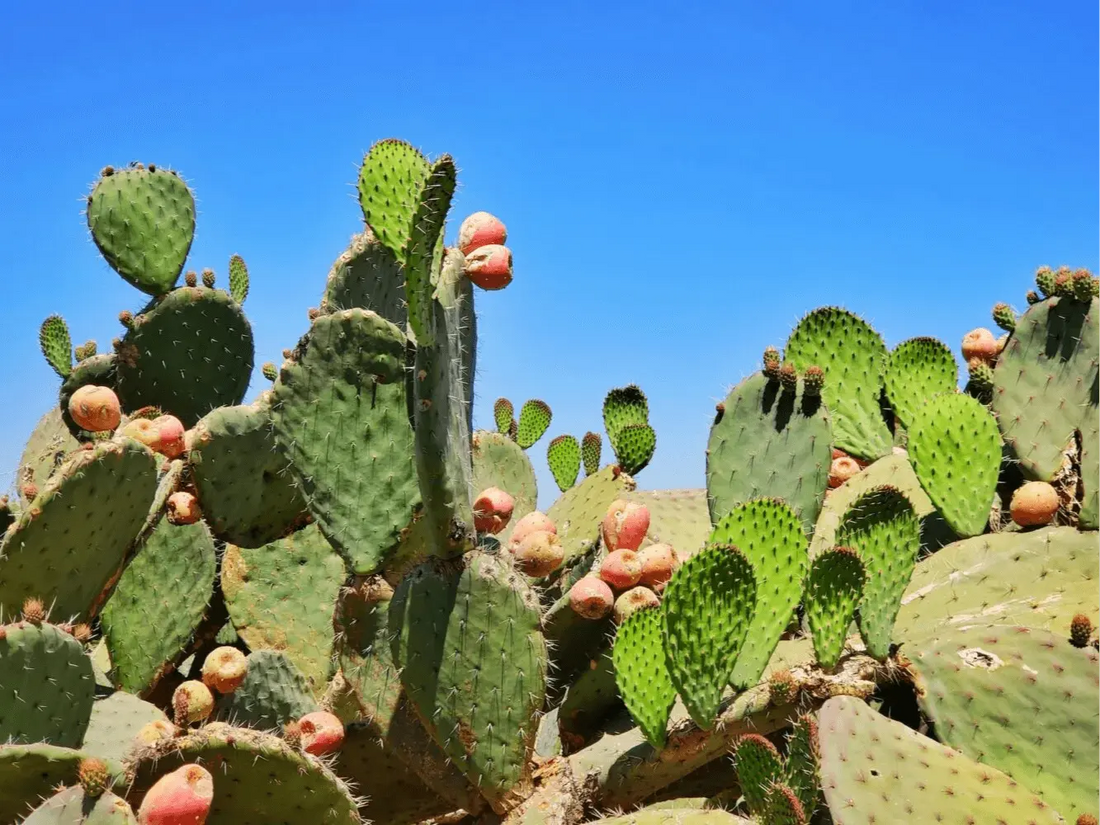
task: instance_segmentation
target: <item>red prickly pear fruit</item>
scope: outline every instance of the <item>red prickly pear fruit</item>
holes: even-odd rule
[[[619,624],[626,620],[630,615],[640,609],[655,607],[660,603],[656,594],[651,590],[643,586],[638,586],[624,592],[616,599],[613,610],[614,614],[614,621]]]
[[[207,719],[213,710],[214,699],[210,690],[203,682],[196,680],[189,680],[180,684],[175,690],[172,697],[172,704],[175,723],[182,727],[197,722],[201,722]]]
[[[300,741],[302,749],[315,756],[322,756],[336,752],[342,747],[345,736],[345,730],[341,721],[334,714],[324,711],[316,711],[305,715],[298,722],[298,730],[300,734]]]
[[[506,492],[496,487],[492,487],[485,490],[478,496],[473,505],[473,510],[475,529],[480,533],[496,534],[502,531],[507,525],[512,517],[514,506],[514,498]]]
[[[1060,506],[1059,496],[1054,487],[1047,482],[1033,481],[1024,484],[1014,492],[1010,504],[1010,513],[1013,521],[1018,525],[1024,527],[1046,525],[1052,521]]]
[[[498,218],[487,212],[481,211],[469,215],[462,223],[459,228],[458,241],[459,247],[463,254],[468,255],[475,250],[488,245],[505,245],[507,238],[506,226]]]
[[[174,738],[176,734],[176,727],[171,723],[163,719],[159,719],[146,724],[140,729],[136,735],[136,740],[142,744],[153,744],[168,739]]]
[[[465,257],[465,274],[474,285],[486,290],[497,290],[505,288],[513,279],[513,267],[512,254],[509,248],[499,244],[491,244],[478,248]]]
[[[209,654],[204,662],[202,670],[202,681],[210,688],[222,694],[229,694],[236,690],[243,681],[247,673],[247,658],[240,650],[229,646],[223,646],[216,649]]]
[[[848,456],[835,457],[831,463],[828,482],[830,488],[835,488],[840,486],[848,480],[860,472],[862,468],[856,460]]]
[[[564,549],[555,533],[543,530],[530,533],[521,541],[510,546],[518,568],[527,575],[536,578],[548,575],[559,567],[564,560]]]
[[[214,777],[204,768],[194,763],[183,766],[159,779],[150,789],[143,800],[138,812],[138,825],[204,825],[211,809],[214,792]]]
[[[534,511],[522,517],[514,526],[511,536],[511,545],[517,545],[532,533],[545,531],[557,535],[556,526],[550,518],[540,511]]]
[[[584,576],[573,585],[569,592],[570,605],[577,614],[587,619],[597,620],[606,617],[612,610],[615,600],[614,594],[608,584],[597,576],[589,574]]]
[[[628,549],[620,549],[612,552],[602,561],[599,571],[600,578],[614,589],[620,591],[633,587],[639,583],[642,573],[642,564],[636,552]]]
[[[177,458],[185,452],[185,429],[181,421],[173,415],[162,415],[151,421],[156,431],[156,441],[150,448],[170,459]]]
[[[648,509],[645,505],[616,499],[610,506],[601,524],[601,532],[605,548],[609,551],[621,549],[638,550],[649,528],[650,516]]]
[[[167,518],[170,524],[179,526],[193,524],[201,518],[201,514],[196,497],[192,493],[180,491],[169,496],[167,504]]]
[[[985,328],[977,328],[966,334],[962,341],[961,349],[964,360],[968,362],[973,358],[979,358],[984,361],[989,362],[994,361],[1000,350],[999,346],[991,331]]]
[[[107,387],[86,385],[76,390],[69,399],[68,410],[73,420],[80,428],[89,432],[104,432],[113,430],[118,426],[121,419],[120,401],[114,391]]]
[[[668,582],[679,565],[679,559],[673,547],[667,544],[654,544],[642,550],[637,554],[642,568],[639,583],[652,588],[661,586]]]

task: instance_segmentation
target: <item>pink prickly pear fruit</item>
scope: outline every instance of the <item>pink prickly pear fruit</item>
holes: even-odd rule
[[[993,361],[999,353],[1000,347],[990,330],[983,328],[977,328],[966,334],[963,338],[961,348],[964,360],[968,362],[974,358],[979,358],[987,363]]]
[[[652,588],[662,586],[669,581],[679,564],[679,560],[674,548],[667,544],[654,544],[642,550],[637,554],[642,568],[639,583]]]
[[[613,610],[614,620],[617,624],[622,622],[637,610],[656,606],[660,603],[657,595],[647,587],[637,586],[623,593],[616,599]]]
[[[548,575],[558,568],[564,560],[564,549],[555,533],[543,530],[530,533],[520,542],[512,544],[510,548],[518,568],[528,576],[539,578]]]
[[[196,680],[189,680],[181,683],[175,690],[172,697],[172,705],[176,724],[180,726],[186,726],[193,723],[205,721],[213,711],[214,699],[210,690],[203,682]]]
[[[201,518],[201,512],[196,497],[189,492],[181,491],[170,495],[167,502],[167,518],[170,524],[179,526],[193,524]]]
[[[195,764],[188,764],[160,778],[147,793],[138,811],[138,825],[204,825],[211,809],[214,792],[214,777],[204,768]]]
[[[612,552],[602,561],[599,571],[599,577],[614,589],[620,591],[633,587],[639,583],[642,573],[642,564],[636,552],[628,549],[620,549]]]
[[[489,244],[478,248],[465,257],[465,274],[474,285],[486,290],[497,290],[505,288],[512,281],[513,275],[512,253],[508,247],[497,244]]]
[[[602,619],[610,613],[615,601],[614,595],[609,585],[597,576],[589,574],[584,576],[573,585],[569,592],[570,605],[575,612],[584,618],[595,620]]]
[[[140,729],[136,735],[136,740],[143,744],[154,744],[160,741],[173,738],[176,734],[176,727],[171,723],[163,719],[158,719],[146,724]]]
[[[481,211],[472,214],[465,219],[460,226],[458,238],[459,247],[463,254],[467,255],[475,250],[488,245],[505,245],[507,238],[506,226],[498,218],[487,212]]]
[[[156,431],[156,443],[150,447],[155,451],[162,454],[171,459],[177,458],[185,452],[185,429],[179,419],[172,415],[161,415],[153,420],[152,424]]]
[[[849,456],[841,456],[836,458],[831,462],[828,483],[830,488],[834,488],[838,487],[854,476],[859,473],[862,469],[857,461]]]
[[[334,753],[342,747],[345,736],[345,729],[340,719],[331,713],[324,711],[316,711],[305,715],[298,722],[298,728],[302,750],[313,755],[318,756]]]
[[[650,513],[645,505],[616,499],[610,506],[601,524],[601,532],[605,548],[610,551],[621,549],[638,550],[650,526]]]
[[[69,399],[68,410],[73,420],[80,428],[89,432],[102,432],[114,430],[119,424],[121,419],[120,401],[114,391],[107,387],[87,385],[76,390]]]
[[[479,533],[497,534],[505,528],[511,519],[514,507],[514,498],[506,492],[498,488],[493,487],[485,490],[478,496],[473,505],[475,528]]]
[[[511,544],[517,545],[525,539],[530,534],[543,531],[557,534],[556,526],[550,518],[541,512],[535,511],[522,517],[513,528],[511,536]]]
[[[204,662],[202,670],[202,681],[210,688],[222,694],[229,694],[236,690],[243,681],[247,673],[247,659],[244,653],[234,647],[224,646],[216,649],[209,654]]]

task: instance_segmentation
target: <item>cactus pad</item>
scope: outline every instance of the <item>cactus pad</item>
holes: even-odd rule
[[[615,680],[623,700],[648,742],[658,749],[663,748],[666,741],[666,729],[676,691],[666,666],[663,645],[664,620],[660,608],[652,607],[637,610],[618,628],[612,652]]]
[[[521,448],[527,449],[534,445],[544,435],[552,420],[552,410],[546,402],[538,399],[533,399],[525,402],[521,409],[518,421],[517,442]]]
[[[260,650],[250,654],[247,659],[247,672],[243,682],[232,693],[219,697],[216,712],[217,718],[241,726],[264,730],[279,730],[284,725],[318,709],[317,703],[310,694],[308,681],[283,652],[272,650]]]
[[[514,422],[514,408],[512,402],[506,398],[498,398],[494,403],[493,411],[494,413],[494,422],[498,433],[506,436],[510,434],[512,426]]]
[[[630,424],[621,428],[614,443],[617,463],[624,472],[632,475],[638,473],[647,466],[652,458],[656,445],[656,433],[649,424]]]
[[[95,798],[88,797],[80,786],[62,789],[45,801],[24,821],[22,825],[137,825],[137,820],[130,806],[121,798],[108,791]]]
[[[358,184],[359,200],[366,223],[385,247],[404,265],[406,248],[419,202],[420,194],[430,176],[431,167],[425,157],[417,150],[406,142],[394,139],[387,139],[375,143],[366,155],[360,169]]]
[[[645,395],[637,385],[629,385],[625,387],[612,389],[606,396],[603,405],[603,421],[610,440],[614,448],[619,431],[625,426],[637,424],[647,424],[649,411],[648,401]]]
[[[864,565],[855,551],[849,548],[839,547],[819,555],[812,564],[806,585],[805,608],[817,661],[824,670],[833,669],[840,657],[856,607],[860,600],[866,576]]]
[[[51,315],[44,320],[40,328],[39,335],[40,347],[44,357],[57,374],[63,379],[68,377],[72,370],[72,346],[71,339],[67,324],[60,315]]]
[[[109,264],[129,283],[149,295],[162,295],[171,289],[183,268],[192,243],[195,226],[195,204],[191,191],[175,172],[136,164],[101,176],[87,201],[87,222],[96,245]]]
[[[575,437],[568,435],[563,435],[552,439],[548,446],[547,455],[547,461],[552,474],[560,490],[564,492],[572,487],[576,482],[580,469],[581,458],[580,446]]]
[[[747,734],[736,740],[732,748],[732,752],[739,783],[750,811],[761,816],[767,811],[769,793],[775,784],[782,781],[784,766],[783,761],[777,749],[769,740],[758,734]]]
[[[547,514],[557,528],[559,538],[564,549],[566,564],[582,555],[594,546],[600,535],[600,525],[608,509],[613,502],[634,489],[634,483],[627,475],[619,473],[612,467],[605,467],[596,474],[587,478],[580,484],[566,491],[548,510]]]
[[[110,765],[121,765],[133,747],[135,738],[143,726],[154,721],[168,721],[167,716],[156,706],[123,691],[117,691],[103,698],[97,698],[92,707],[89,725],[84,737],[82,749],[89,754],[105,761]]]
[[[443,236],[446,218],[456,186],[456,169],[453,159],[445,154],[433,163],[424,187],[419,193],[417,206],[409,232],[404,259],[405,291],[409,323],[420,346],[434,346],[436,333],[433,305],[433,289],[438,281],[443,253]]]
[[[60,408],[55,406],[40,419],[27,442],[21,455],[17,479],[21,497],[26,501],[22,491],[23,486],[29,483],[41,490],[56,468],[60,466],[69,454],[80,448],[80,444],[71,434],[63,420]]]
[[[591,431],[585,433],[581,443],[581,449],[583,462],[586,476],[590,476],[598,472],[601,462],[602,440],[599,434]]]
[[[537,482],[531,462],[526,453],[510,438],[497,432],[475,431],[472,440],[472,454],[473,488],[475,495],[491,487],[496,487],[508,493],[514,498],[513,514],[508,526],[497,537],[502,543],[506,544],[514,526],[521,518],[536,509],[538,497]]]
[[[729,681],[751,623],[756,603],[757,583],[750,563],[738,548],[725,545],[710,545],[680,567],[667,585],[662,606],[665,622],[665,651],[669,672],[692,718],[700,728],[709,729],[713,726],[724,688]]]
[[[958,366],[950,349],[940,341],[934,338],[923,337],[910,339],[900,344],[890,353],[884,378],[885,392],[894,413],[904,426],[909,426],[917,410],[935,395],[955,392],[958,381]]]
[[[376,313],[402,329],[406,326],[408,314],[405,303],[404,274],[395,255],[368,230],[352,237],[350,246],[334,262],[328,276],[321,308],[327,312],[359,307]]]
[[[229,294],[238,305],[243,305],[249,292],[249,274],[244,259],[239,255],[233,254],[229,262]]]

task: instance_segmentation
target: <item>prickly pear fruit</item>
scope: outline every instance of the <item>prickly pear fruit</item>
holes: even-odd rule
[[[1056,277],[1049,266],[1042,266],[1036,272],[1036,283],[1044,296],[1048,297],[1054,294]]]
[[[1013,522],[1021,526],[1038,526],[1051,523],[1060,505],[1058,493],[1050,483],[1039,481],[1032,481],[1024,484],[1014,492],[1010,504],[1010,511]]]
[[[181,421],[173,415],[161,415],[153,420],[152,424],[156,432],[156,441],[150,448],[170,459],[177,458],[185,452],[185,429]]]
[[[781,386],[786,390],[792,392],[797,389],[798,375],[796,367],[791,363],[784,363],[779,370],[778,376]]]
[[[1098,820],[1096,816],[1089,814],[1080,814],[1077,819],[1075,825],[1098,825]]]
[[[202,517],[196,497],[188,492],[180,491],[170,495],[167,502],[167,518],[169,523],[173,525],[186,525],[195,523]]]
[[[1002,302],[996,304],[993,308],[992,313],[992,317],[996,325],[1007,332],[1012,332],[1015,328],[1017,319],[1016,314],[1008,304]]]
[[[474,285],[486,290],[497,290],[505,288],[513,279],[513,264],[511,251],[503,245],[491,244],[482,246],[466,256],[465,267],[465,274]]]
[[[21,617],[24,622],[34,625],[41,625],[45,620],[47,615],[44,604],[41,600],[32,597],[24,600],[21,611]]]
[[[512,544],[510,548],[518,568],[528,576],[539,578],[550,574],[563,563],[565,551],[556,534],[547,530],[540,530],[527,534],[520,542]]]
[[[76,390],[69,399],[68,408],[71,417],[80,428],[89,432],[102,432],[114,430],[121,420],[120,402],[114,391],[107,387],[87,385]]]
[[[174,738],[176,731],[175,725],[163,719],[159,719],[145,724],[138,732],[135,737],[138,742],[142,744],[152,744],[167,739]]]
[[[968,362],[975,357],[987,362],[993,361],[999,353],[999,346],[991,331],[985,328],[977,328],[966,334],[963,338],[961,348],[964,360]]]
[[[458,245],[463,254],[468,255],[475,250],[488,245],[502,245],[506,243],[507,233],[505,225],[493,215],[487,212],[479,211],[468,216],[460,225],[458,237]]]
[[[87,797],[92,798],[99,797],[110,788],[111,778],[107,765],[103,760],[96,758],[87,758],[80,761],[78,770],[79,781]]]
[[[791,672],[786,669],[780,669],[772,673],[768,680],[769,690],[769,699],[773,705],[782,705],[792,703],[797,694],[797,685]]]
[[[645,505],[616,499],[610,506],[601,524],[601,533],[605,549],[609,551],[621,549],[637,550],[644,539],[650,525],[650,513]]]
[[[1089,644],[1093,630],[1093,626],[1090,618],[1084,614],[1077,614],[1071,619],[1070,632],[1070,641],[1075,647],[1084,648]]]
[[[596,620],[604,618],[613,608],[615,600],[614,595],[608,584],[595,575],[589,574],[578,580],[569,591],[570,605],[577,614],[585,618]]]
[[[818,366],[812,365],[806,368],[803,377],[804,390],[807,395],[812,397],[820,395],[824,384],[824,371]]]
[[[626,591],[617,598],[614,605],[614,621],[619,624],[626,620],[630,615],[640,609],[658,606],[660,602],[656,594],[648,588],[643,586],[637,586]]]
[[[622,591],[633,587],[639,583],[642,573],[642,563],[635,551],[627,549],[620,549],[612,552],[602,561],[599,571],[600,578],[616,590]]]
[[[203,664],[202,673],[202,681],[210,688],[222,694],[231,693],[237,689],[243,681],[247,672],[247,658],[240,650],[229,646],[223,646],[216,649],[209,654]]]
[[[771,379],[778,379],[781,365],[781,359],[779,351],[775,347],[769,346],[765,350],[763,356],[763,371],[766,376]]]
[[[662,586],[670,580],[675,570],[679,565],[679,559],[673,547],[667,544],[654,544],[641,550],[637,555],[642,567],[639,583],[652,588]]]
[[[204,768],[194,763],[183,766],[159,779],[147,793],[138,811],[138,825],[204,825],[211,809],[214,792],[214,777]]]
[[[836,488],[860,472],[862,468],[856,460],[849,456],[840,456],[832,459],[828,480],[828,484],[830,488]]]
[[[196,680],[189,680],[180,684],[175,690],[172,697],[172,703],[175,724],[183,727],[196,722],[201,722],[207,719],[213,710],[214,700],[212,693],[203,682]]]
[[[492,487],[482,491],[473,504],[473,510],[475,529],[480,533],[496,534],[502,531],[507,525],[512,517],[514,506],[514,498],[506,492],[496,487]]]
[[[298,728],[302,750],[316,756],[322,756],[336,752],[342,747],[345,735],[345,729],[339,718],[326,711],[317,711],[306,714],[298,722]]]

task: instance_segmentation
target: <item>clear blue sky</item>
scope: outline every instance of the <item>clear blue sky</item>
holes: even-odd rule
[[[69,1],[9,8],[0,27],[0,265],[7,287],[0,315],[8,366],[1,393],[0,482],[8,481],[35,420],[55,401],[58,381],[37,350],[37,325],[52,311],[67,317],[76,343],[92,337],[109,349],[119,310],[139,308],[142,297],[109,270],[86,235],[80,199],[103,165],[138,160],[174,167],[190,181],[201,209],[189,267],[213,266],[224,279],[230,253],[243,254],[253,275],[246,309],[255,330],[257,373],[304,331],[330,265],[362,222],[352,186],[362,154],[376,138],[403,137],[432,155],[450,151],[460,164],[461,187],[450,232],[469,211],[489,209],[508,223],[517,278],[504,293],[478,294],[480,325],[476,418],[489,427],[493,399],[543,397],[556,412],[550,435],[600,428],[600,404],[607,388],[635,381],[648,393],[658,438],[656,458],[638,480],[646,488],[702,486],[705,443],[715,401],[754,368],[765,344],[781,345],[800,315],[820,304],[841,304],[873,321],[891,346],[913,335],[936,335],[955,347],[968,328],[990,325],[988,308],[999,299],[1021,306],[1037,265],[1098,266],[1097,5],[1089,2],[748,2],[370,3],[191,2],[167,5]],[[545,440],[533,449],[545,506],[555,489],[545,468]]]

